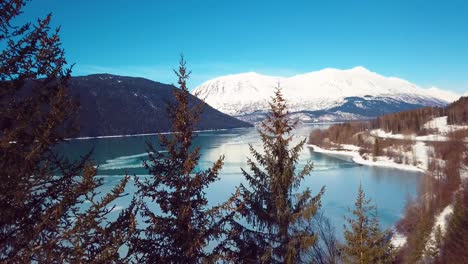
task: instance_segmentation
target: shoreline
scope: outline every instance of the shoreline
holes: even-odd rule
[[[305,145],[313,150],[311,151],[332,157],[344,159],[348,161],[351,161],[357,164],[365,166],[369,166],[382,167],[414,172],[425,173],[427,170],[412,165],[400,164],[394,162],[390,160],[380,161],[366,160],[360,155],[358,151],[359,147],[352,145],[344,145],[349,149],[339,150],[330,150],[324,149],[312,144]],[[398,232],[394,226],[391,229],[393,233],[390,240],[392,245],[398,248],[402,247],[406,244],[407,240],[406,236]]]
[[[144,133],[138,134],[118,135],[98,136],[91,136],[87,137],[87,136],[83,137],[69,138],[63,139],[66,141],[80,140],[97,139],[114,138],[135,137],[147,136],[158,135],[166,135],[176,133],[174,132],[155,132],[153,133]],[[229,128],[215,129],[199,130],[195,130],[194,133],[210,132],[219,131],[235,130],[248,128],[250,127],[237,127],[235,128]]]
[[[405,164],[398,164],[393,161],[389,160],[376,160],[378,161],[368,160],[364,159],[358,152],[359,147],[352,145],[345,145],[348,149],[338,150],[328,150],[312,144],[305,145],[313,150],[311,151],[339,159],[343,159],[347,161],[351,161],[355,163],[360,165],[391,168],[408,171],[413,171],[423,173],[427,171],[422,168],[416,166]]]

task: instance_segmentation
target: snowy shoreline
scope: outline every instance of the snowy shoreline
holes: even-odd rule
[[[359,147],[354,145],[349,145],[343,144],[340,150],[332,150],[324,149],[312,144],[307,144],[307,147],[311,148],[313,152],[314,152],[344,160],[351,161],[357,164],[368,166],[382,167],[402,170],[409,171],[413,171],[422,173],[426,172],[427,168],[427,164],[419,164],[419,166],[416,166],[404,164],[399,164],[387,158],[379,157],[379,159],[375,161],[370,159],[366,160],[359,153]],[[400,233],[393,227],[393,234],[391,240],[392,245],[398,248],[402,247],[406,244],[407,240],[406,236]],[[425,144],[421,141],[416,143],[420,153],[419,155],[427,156]]]
[[[432,151],[430,146],[425,143],[432,142],[445,142],[449,140],[448,134],[454,131],[468,129],[468,126],[452,125],[447,125],[447,116],[438,117],[424,124],[424,128],[432,130],[436,133],[423,136],[412,135],[394,134],[379,129],[373,130],[369,132],[370,136],[381,139],[393,139],[404,140],[413,142],[410,153],[405,153],[404,156],[412,160],[412,164],[403,164],[397,163],[386,156],[372,157],[365,159],[359,154],[359,146],[342,144],[339,149],[325,149],[315,145],[309,144],[307,146],[317,153],[354,162],[361,165],[392,168],[401,170],[414,171],[423,173],[427,172],[429,156],[428,153]],[[435,235],[438,227],[444,233],[446,229],[448,216],[453,213],[453,205],[451,203],[435,216],[435,222],[428,241],[426,241],[425,250],[428,250],[436,241]],[[407,239],[405,235],[401,234],[394,229],[391,242],[397,248],[405,245]],[[461,178],[468,178],[468,168],[463,167],[460,173]],[[464,138],[464,142],[468,142],[468,138]]]
[[[447,125],[447,116],[441,116],[433,119],[425,124],[424,123],[424,128],[434,130],[435,134],[431,134],[423,136],[411,135],[395,134],[378,129],[372,130],[368,133],[375,138],[388,139],[394,139],[412,141],[413,143],[412,150],[414,151],[408,156],[413,160],[413,164],[403,164],[397,163],[387,157],[382,156],[365,159],[359,154],[359,146],[344,144],[340,145],[340,149],[331,150],[322,148],[318,146],[310,144],[306,145],[309,147],[315,152],[337,158],[344,158],[345,160],[352,161],[358,164],[369,166],[384,167],[410,171],[415,171],[423,173],[427,171],[428,164],[428,151],[429,149],[425,142],[445,142],[449,140],[447,133],[468,128],[468,126],[454,125]],[[468,138],[464,140],[468,143]]]
[[[339,158],[354,162],[361,165],[381,167],[391,168],[409,171],[414,171],[424,173],[426,170],[422,167],[404,164],[399,164],[389,159],[385,159],[381,158],[375,161],[371,160],[366,160],[358,153],[359,147],[352,145],[342,145],[343,149],[337,150],[330,150],[324,149],[312,144],[307,144],[307,147],[311,148],[314,152],[318,153],[332,157]]]

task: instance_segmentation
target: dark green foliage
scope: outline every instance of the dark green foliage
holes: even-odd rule
[[[447,113],[447,123],[450,125],[459,125],[468,124],[468,97],[466,96],[465,96],[454,102],[448,106],[446,111]]]
[[[424,262],[434,262],[434,259],[438,257],[440,248],[441,248],[442,244],[442,230],[440,225],[437,225],[431,230],[433,233],[426,243],[424,250]]]
[[[450,216],[447,227],[446,233],[442,241],[442,245],[437,263],[450,263],[457,264],[468,263],[468,191],[468,183],[463,183],[463,189],[460,190],[455,199],[453,215]]]
[[[60,30],[51,30],[49,26],[51,15],[39,20],[35,25],[29,24],[15,26],[11,24],[19,16],[26,1],[13,0],[0,2],[0,45],[2,49],[0,56],[0,206],[0,261],[11,263],[26,263],[33,262],[44,263],[101,260],[108,263],[119,258],[115,253],[125,239],[124,235],[128,230],[121,229],[128,215],[124,212],[119,219],[119,228],[114,224],[104,221],[110,209],[107,205],[122,194],[127,178],[115,189],[113,193],[102,199],[96,199],[95,190],[101,183],[95,176],[96,172],[89,160],[89,155],[76,162],[70,162],[54,152],[54,147],[58,144],[75,129],[71,126],[76,105],[67,97],[66,88],[70,75],[70,69],[66,69],[66,63],[58,34]],[[78,211],[86,200],[92,205],[85,213]]]
[[[200,263],[206,261],[211,262],[219,258],[221,244],[212,251],[207,250],[208,243],[220,238],[224,233],[224,225],[226,221],[225,207],[228,203],[214,207],[209,207],[205,192],[208,186],[219,179],[218,174],[223,164],[223,157],[219,158],[210,169],[200,170],[196,168],[200,157],[199,148],[192,145],[194,134],[194,127],[200,116],[201,110],[201,104],[191,107],[188,102],[189,93],[185,85],[190,73],[186,71],[185,62],[182,56],[178,71],[176,72],[180,89],[174,92],[176,103],[170,106],[168,112],[172,121],[172,130],[174,134],[170,136],[160,135],[161,148],[155,148],[148,142],[149,162],[144,164],[153,176],[143,180],[139,179],[137,183],[140,200],[139,205],[144,223],[140,236],[136,240],[134,249],[140,262],[151,263]],[[162,153],[158,151],[163,149],[168,153]]]
[[[397,225],[397,230],[407,237],[407,243],[398,251],[398,258],[404,263],[414,263],[431,261],[433,257],[437,254],[440,243],[440,237],[437,237],[437,229],[435,229],[436,233],[436,241],[430,242],[431,233],[434,229],[435,219],[436,215],[451,202],[451,191],[447,191],[447,184],[446,180],[436,175],[442,175],[442,173],[435,171],[431,171],[425,175],[420,184],[420,188],[418,198],[409,202],[405,210],[404,217]],[[448,194],[450,196],[444,197]]]
[[[93,74],[87,76],[71,77],[69,84],[69,94],[80,103],[76,121],[79,125],[80,129],[76,137],[87,137],[121,135],[129,135],[166,132],[171,131],[171,126],[166,107],[170,103],[175,101],[173,91],[177,88],[172,85],[160,83],[138,77],[128,77],[106,74]],[[245,127],[251,127],[252,125],[220,112],[206,104],[199,120],[195,126],[195,130],[222,129]],[[189,106],[202,103],[196,96],[189,94]]]
[[[375,141],[373,147],[373,156],[376,157],[381,155],[382,153],[380,140],[377,138],[375,138]]]
[[[424,256],[426,249],[426,244],[430,236],[434,222],[434,215],[423,210],[421,210],[418,216],[418,221],[413,229],[411,234],[407,238],[407,243],[402,251],[403,255],[403,261],[406,263],[416,263],[422,260]]]
[[[436,117],[444,116],[446,109],[437,107],[427,107],[423,108],[390,114],[389,114],[378,117],[371,122],[371,127],[374,129],[380,128],[387,132],[391,132],[397,134],[410,134],[414,133],[419,134],[423,132],[423,125],[427,122]]]
[[[93,262],[94,263],[125,263],[129,261],[132,256],[128,255],[123,256],[119,252],[120,248],[127,246],[136,228],[136,221],[133,214],[134,208],[134,203],[131,204],[129,208],[123,209],[114,221],[109,221],[109,214],[114,210],[115,206],[111,204],[117,199],[122,196],[129,177],[126,177],[108,193],[103,195],[95,190],[102,185],[102,181],[95,179],[96,171],[92,164],[86,166],[82,172],[81,183],[90,185],[84,190],[88,191],[83,195],[82,201],[91,206],[87,207],[80,204],[81,209],[87,208],[84,210],[76,210],[76,205],[72,209],[71,218],[75,220],[71,225],[61,232],[58,241],[61,245],[52,255],[43,255],[52,261],[49,256],[54,256],[56,262],[63,263]],[[76,190],[70,189],[68,191],[72,193]]]
[[[357,200],[356,198],[355,206],[352,212],[353,216],[352,218],[345,218],[349,225],[345,225],[345,229],[344,233],[345,243],[342,249],[344,259],[346,263],[357,263],[361,264],[374,263],[392,263],[394,255],[393,250],[389,240],[389,231],[380,231],[379,222],[377,216],[377,210],[375,206],[370,205],[371,201],[366,198],[361,186],[359,186]]]
[[[311,221],[320,206],[320,200],[325,188],[322,188],[315,197],[308,188],[302,193],[294,193],[305,176],[309,174],[312,169],[312,163],[307,163],[298,174],[296,165],[305,140],[290,148],[293,138],[291,134],[296,124],[288,116],[287,107],[279,86],[272,100],[267,118],[263,121],[259,131],[263,144],[264,153],[256,150],[250,145],[250,150],[255,160],[248,158],[248,163],[251,173],[242,170],[249,186],[240,185],[240,191],[241,195],[239,212],[252,228],[245,227],[237,224],[234,229],[238,237],[235,242],[238,248],[235,262],[254,263],[297,263],[303,261],[304,253],[308,252],[317,240],[317,236],[311,228]]]
[[[362,138],[359,137],[359,133],[368,130],[370,125],[369,122],[357,121],[340,124],[336,124],[332,125],[325,130],[316,129],[312,131],[309,137],[308,143],[311,144],[323,146],[324,145],[324,139],[327,139],[334,143],[339,144],[347,144],[362,145]]]
[[[425,133],[423,125],[427,122],[434,118],[442,116],[447,116],[447,124],[462,125],[468,123],[468,97],[461,97],[460,99],[450,104],[446,108],[434,107],[427,107],[380,116],[371,122],[371,127],[375,129],[378,128],[397,134],[409,134],[414,133],[418,134]]]

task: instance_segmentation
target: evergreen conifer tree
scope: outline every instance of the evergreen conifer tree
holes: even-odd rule
[[[367,199],[361,185],[359,187],[352,218],[346,218],[348,224],[345,228],[344,235],[345,241],[342,250],[345,263],[355,263],[359,264],[376,263],[392,263],[394,256],[392,245],[390,244],[389,237],[389,233],[386,231],[381,231],[380,229],[375,206],[370,205],[371,201]]]
[[[295,193],[304,177],[313,169],[310,161],[297,173],[297,163],[299,159],[300,152],[305,144],[305,140],[291,147],[293,138],[291,134],[297,123],[290,119],[286,103],[279,86],[278,86],[270,104],[270,110],[259,131],[263,145],[263,153],[256,150],[250,144],[250,150],[254,159],[248,159],[248,165],[252,173],[242,170],[248,184],[248,186],[240,185],[239,213],[250,226],[245,226],[238,223],[233,224],[234,235],[230,235],[237,245],[236,262],[251,263],[297,263],[302,261],[306,252],[310,251],[317,239],[317,235],[311,229],[311,222],[314,215],[320,207],[320,199],[324,192],[324,186],[315,197],[309,189],[299,193]]]
[[[446,232],[442,240],[442,246],[436,263],[452,263],[456,264],[460,263],[468,263],[468,222],[468,182],[464,182],[460,190],[456,196],[453,213],[449,219]]]
[[[178,77],[179,89],[174,90],[175,102],[169,106],[168,113],[171,119],[173,134],[168,136],[160,135],[160,149],[148,143],[149,161],[144,164],[153,177],[142,180],[138,179],[137,183],[140,200],[139,205],[144,227],[136,241],[135,248],[140,261],[147,263],[193,263],[212,262],[220,258],[222,243],[218,244],[213,250],[206,249],[210,242],[214,243],[224,235],[224,227],[227,215],[224,210],[228,203],[213,207],[209,207],[205,192],[208,186],[219,179],[218,174],[223,165],[223,156],[214,162],[213,166],[204,170],[197,169],[200,154],[199,147],[193,146],[194,132],[195,126],[200,117],[202,105],[194,105],[189,102],[189,93],[186,82],[190,74],[186,68],[186,63],[182,55],[178,71],[174,71]]]
[[[127,180],[126,178],[115,188],[113,193],[99,200],[94,194],[101,183],[96,177],[96,172],[89,160],[90,153],[78,161],[69,161],[57,153],[54,148],[75,130],[72,123],[76,105],[69,97],[66,90],[70,75],[61,46],[58,28],[54,32],[49,26],[51,14],[33,24],[29,23],[19,26],[13,25],[27,1],[17,0],[0,1],[0,93],[0,209],[0,262],[17,263],[50,263],[68,260],[90,261],[94,259],[101,259],[105,262],[116,261],[119,257],[115,254],[122,244],[115,243],[117,238],[125,239],[124,235],[127,231],[109,222],[104,221],[109,211],[109,204],[122,193]],[[119,223],[124,223],[129,215],[125,213],[119,217]],[[92,204],[87,210],[82,206],[86,199]],[[99,238],[109,239],[104,241]]]

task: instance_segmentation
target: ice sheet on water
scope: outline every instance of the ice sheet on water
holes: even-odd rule
[[[196,135],[199,137],[210,137],[214,136],[221,137],[233,137],[238,136],[241,134],[231,133],[222,133],[218,134],[212,133],[201,133]]]
[[[339,165],[333,165],[319,164],[314,164],[313,167],[313,171],[324,171],[336,169],[339,169],[344,167],[353,167],[353,165],[352,164],[348,164],[348,166],[345,165],[347,164]]]
[[[132,168],[142,168],[143,166],[143,162],[144,158],[148,156],[148,153],[144,152],[146,153],[134,154],[135,155],[121,156],[116,158],[105,160],[107,161],[103,164],[98,165],[99,170],[114,170]],[[160,153],[164,153],[168,151],[166,151],[160,151]]]
[[[227,141],[226,145],[242,145],[246,144],[259,143],[261,142],[257,135],[255,134],[249,133],[251,134],[240,135],[233,138],[228,142]]]

